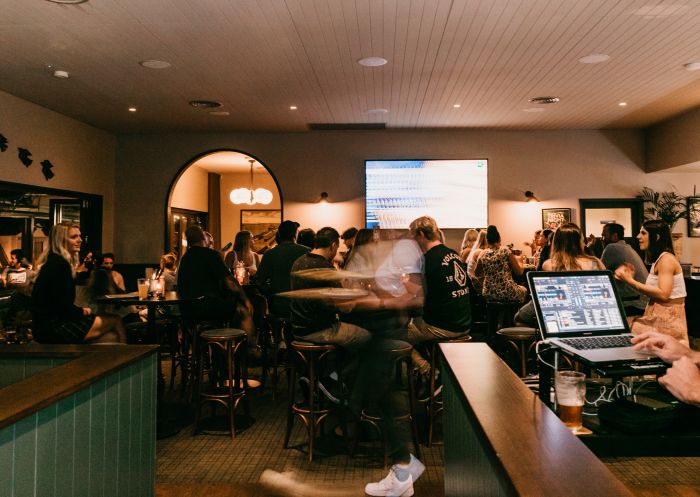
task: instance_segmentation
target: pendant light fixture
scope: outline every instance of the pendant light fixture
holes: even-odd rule
[[[238,188],[231,191],[230,195],[230,199],[233,204],[242,204],[253,205],[257,203],[265,205],[269,204],[273,198],[273,194],[268,190],[264,188],[253,189],[253,166],[256,160],[252,159],[248,159],[250,166],[250,188]]]

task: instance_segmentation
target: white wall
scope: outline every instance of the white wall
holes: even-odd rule
[[[208,173],[203,169],[194,165],[185,170],[177,181],[173,189],[171,200],[171,207],[191,210],[203,212],[208,212]]]
[[[675,187],[682,194],[690,193],[698,175],[682,175],[665,172],[646,174],[643,169],[644,151],[642,132],[634,130],[607,131],[585,130],[541,131],[410,131],[389,130],[365,132],[315,132],[290,134],[262,133],[140,135],[119,137],[118,160],[120,172],[124,177],[139,173],[143,182],[118,184],[120,211],[129,218],[141,218],[155,231],[162,230],[164,201],[170,179],[193,158],[207,151],[222,149],[235,149],[251,154],[264,163],[280,183],[284,218],[299,221],[301,225],[316,228],[330,224],[341,230],[351,225],[364,226],[364,160],[369,159],[392,159],[413,158],[458,159],[485,158],[489,160],[489,221],[499,226],[504,240],[520,246],[541,226],[541,208],[568,207],[572,209],[574,222],[579,220],[578,198],[633,198],[644,185],[663,190]],[[135,226],[120,223],[117,227],[119,239],[126,241],[119,249],[132,262],[155,260],[163,247],[163,237],[150,239],[147,245],[140,243],[134,247],[129,241],[137,235]],[[700,239],[686,240],[686,259],[700,265]],[[151,205],[137,209],[135,199],[141,196],[147,185],[155,190]],[[525,190],[531,190],[541,199],[541,203],[523,202]],[[315,203],[322,191],[328,192],[332,203],[326,207]],[[677,231],[685,230],[680,222]]]
[[[0,180],[39,186],[94,194],[103,196],[103,250],[111,250],[113,246],[115,163],[116,136],[59,114],[42,107],[0,91],[0,133],[8,139],[8,149],[0,154]],[[31,151],[34,162],[28,169],[18,159],[17,146]],[[43,177],[40,161],[49,159],[53,165],[54,178],[47,180]]]

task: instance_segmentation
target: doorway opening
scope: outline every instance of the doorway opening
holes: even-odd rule
[[[171,185],[167,208],[166,252],[172,252],[179,258],[186,249],[184,234],[188,226],[195,224],[200,225],[213,236],[214,248],[220,250],[234,241],[236,233],[244,229],[253,232],[256,252],[263,253],[273,245],[277,227],[282,220],[282,204],[281,193],[276,180],[267,167],[253,156],[244,152],[232,150],[218,150],[204,153],[184,166]],[[240,188],[254,190],[261,188],[268,190],[272,197],[266,204],[255,202],[252,196],[245,197],[243,203],[233,203],[241,194],[231,196],[233,191]]]

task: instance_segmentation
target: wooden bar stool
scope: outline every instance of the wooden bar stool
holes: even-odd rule
[[[430,347],[430,385],[427,409],[428,434],[427,439],[427,446],[431,448],[432,444],[434,427],[436,417],[442,412],[443,406],[442,400],[438,399],[439,395],[436,392],[436,384],[438,365],[438,360],[439,350],[438,345],[441,343],[466,343],[472,340],[471,335],[467,334],[463,336],[447,339],[443,339],[431,342]]]
[[[414,347],[406,341],[386,339],[377,342],[375,351],[388,361],[393,363],[398,371],[405,369],[407,378],[408,390],[408,408],[405,412],[393,413],[391,419],[385,419],[378,408],[372,407],[362,409],[359,421],[369,423],[381,436],[384,462],[384,467],[387,467],[389,452],[387,432],[385,428],[386,423],[406,422],[410,423],[415,454],[420,460],[421,454],[416,422],[415,407],[416,403],[413,370],[413,362],[411,356]],[[358,442],[359,429],[354,438],[351,454],[355,452]]]
[[[496,301],[488,300],[486,304],[486,310],[488,326],[486,341],[492,348],[495,346],[496,338],[496,333],[499,329],[513,326],[513,318],[515,314],[522,305],[522,303],[514,301]]]
[[[287,373],[289,382],[291,377],[289,359],[288,359],[280,365],[279,358],[282,343],[285,344],[287,352],[289,353],[291,340],[287,338],[291,334],[289,320],[285,317],[268,314],[266,317],[266,321],[269,332],[264,342],[265,346],[264,354],[266,361],[263,368],[263,385],[265,385],[269,367],[268,360],[268,355],[272,353],[272,368],[273,400],[275,400],[279,381],[279,369],[282,365],[283,371]]]
[[[223,405],[228,410],[229,426],[232,440],[236,435],[234,413],[242,399],[246,416],[250,420],[248,400],[248,381],[246,355],[247,336],[245,330],[229,328],[220,328],[203,331],[198,335],[200,357],[197,363],[197,373],[195,381],[195,417],[193,431],[193,435],[197,434],[203,404],[210,403]],[[210,361],[209,381],[206,389],[203,385],[204,364],[208,357]],[[225,360],[224,365],[215,357],[216,351],[222,351]]]
[[[338,350],[337,346],[332,344],[318,344],[295,340],[290,343],[291,351],[294,356],[292,360],[292,373],[289,383],[289,400],[287,418],[287,424],[284,442],[284,449],[288,448],[294,419],[297,415],[305,425],[308,439],[308,457],[309,463],[313,461],[314,444],[317,431],[321,424],[334,409],[330,406],[326,406],[319,390],[319,376],[322,370],[322,363],[332,353]],[[303,375],[308,379],[308,399],[297,401],[295,397],[295,384]]]
[[[535,345],[538,329],[529,327],[509,327],[498,330],[497,334],[503,338],[516,352],[519,362],[520,370],[519,375],[522,379],[527,376],[527,356],[531,348]]]

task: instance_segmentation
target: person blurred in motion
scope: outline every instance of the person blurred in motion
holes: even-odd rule
[[[503,302],[509,301],[514,302],[523,302],[528,293],[526,287],[516,284],[512,274],[519,276],[523,274],[523,268],[519,260],[508,247],[501,247],[501,237],[495,225],[491,225],[487,227],[486,240],[487,247],[479,255],[474,275],[482,280],[482,295],[489,300]]]
[[[482,287],[483,280],[477,276],[475,272],[479,256],[486,247],[486,230],[483,229],[478,232],[477,238],[466,260],[467,268],[467,273],[474,289],[480,296]]]
[[[352,227],[345,230],[341,235],[341,239],[342,239],[346,249],[345,251],[338,251],[338,253],[334,259],[334,262],[339,268],[344,269],[355,242],[355,239],[358,232],[358,228]]]
[[[466,264],[469,255],[476,243],[478,236],[479,232],[475,229],[469,229],[465,231],[460,250],[460,257],[465,264]]]
[[[700,352],[692,350],[684,344],[669,335],[655,332],[645,332],[632,338],[635,350],[652,353],[667,363],[672,364],[671,368],[666,371],[665,375],[658,378],[659,383],[665,387],[670,393],[683,402],[700,407]]]
[[[82,241],[79,227],[74,224],[63,222],[55,225],[50,230],[47,248],[36,261],[36,265],[38,273],[32,294],[33,333],[35,340],[41,343],[82,343],[111,342],[126,343],[126,335],[121,319],[117,316],[109,314],[96,317],[89,308],[82,308],[74,305],[75,295],[75,271],[78,264],[78,257]]]
[[[647,331],[655,331],[667,334],[688,345],[688,334],[685,307],[686,288],[681,266],[674,252],[669,226],[663,220],[649,220],[644,222],[637,237],[640,247],[646,254],[647,261],[653,261],[646,282],[641,283],[635,279],[635,270],[633,264],[622,264],[615,270],[615,277],[628,285],[633,289],[649,297],[650,300],[642,316],[632,318],[631,330],[634,335]]]
[[[254,280],[261,292],[268,300],[270,312],[274,315],[286,318],[289,317],[289,303],[287,299],[274,297],[279,293],[289,291],[291,287],[290,276],[292,266],[297,259],[309,251],[307,247],[297,244],[296,241],[299,224],[293,221],[287,220],[280,223],[277,233],[277,245],[266,252],[263,256]]]

